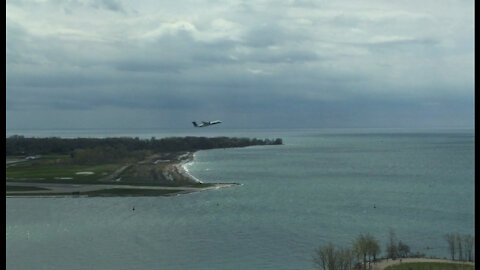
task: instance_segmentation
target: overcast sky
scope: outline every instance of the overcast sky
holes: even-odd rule
[[[58,0],[18,1],[6,0],[6,67],[6,111],[7,129],[122,128],[173,128],[190,127],[193,120],[224,120],[223,126],[235,128],[282,127],[322,128],[337,127],[473,127],[474,115],[474,0],[441,1],[437,0],[359,1],[342,0],[322,1],[295,0],[287,1],[177,1]]]

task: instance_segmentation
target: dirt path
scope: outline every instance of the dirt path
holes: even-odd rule
[[[128,164],[121,167],[115,171],[111,174],[105,177],[100,179],[99,181],[104,182],[112,182],[116,180],[120,175],[121,173],[131,166],[133,166],[130,164]]]
[[[404,259],[388,260],[383,260],[379,261],[375,264],[372,264],[372,270],[382,270],[389,266],[398,264],[403,263],[410,263],[429,262],[450,263],[455,263],[470,264],[474,265],[474,263],[470,262],[464,262],[456,261],[441,259],[418,258],[402,258]]]

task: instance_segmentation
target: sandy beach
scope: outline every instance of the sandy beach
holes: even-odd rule
[[[203,183],[203,182],[189,173],[185,166],[194,160],[194,152],[188,152],[184,154],[179,156],[178,156],[176,161],[171,164],[170,165],[167,169],[171,174],[173,178],[173,181],[179,182],[184,181],[182,182]]]

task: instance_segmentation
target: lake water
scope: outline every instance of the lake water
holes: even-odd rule
[[[62,131],[10,132],[27,136],[94,137],[119,136],[136,136],[143,138],[173,136],[232,136],[264,138],[283,138],[284,145],[211,150],[196,152],[194,161],[186,166],[191,174],[205,182],[236,182],[242,185],[232,187],[170,197],[73,198],[6,198],[6,269],[289,269],[315,269],[311,259],[315,248],[330,242],[340,246],[349,246],[354,238],[362,233],[370,233],[379,241],[383,254],[389,230],[393,230],[398,239],[410,246],[411,251],[424,253],[428,256],[448,257],[447,247],[443,234],[453,232],[474,235],[474,131],[452,130],[385,130],[381,129],[321,130],[251,130],[241,131],[207,128],[192,134],[189,130],[171,131]]]

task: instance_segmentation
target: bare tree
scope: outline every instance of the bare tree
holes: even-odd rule
[[[343,248],[337,251],[337,253],[338,260],[337,264],[338,270],[348,270],[352,269],[353,261],[353,253],[351,249],[345,248]]]
[[[465,259],[469,261],[473,261],[473,254],[474,240],[474,236],[470,235],[471,234],[467,234],[463,236],[463,240],[465,256]]]
[[[319,269],[328,270],[336,270],[336,259],[335,248],[331,242],[327,245],[322,247],[317,248],[315,252],[315,255],[313,259],[314,263]]]
[[[398,253],[400,257],[406,258],[410,252],[410,247],[402,242],[403,241],[399,241],[398,246]]]
[[[349,249],[346,248],[336,249],[332,243],[329,243],[327,246],[320,247],[315,250],[315,254],[313,258],[314,263],[318,269],[327,270],[349,270],[352,268],[353,260],[353,252]]]
[[[366,263],[367,261],[366,256],[367,258],[368,243],[367,239],[362,233],[361,236],[360,234],[354,242],[353,245],[354,254],[355,253],[358,260],[361,256],[363,259],[363,268],[366,269]]]
[[[374,241],[372,244],[371,249],[371,253],[373,257],[373,260],[375,263],[377,255],[380,254],[381,250],[380,246],[377,240],[375,238]]]
[[[452,261],[453,260],[455,260],[455,253],[456,249],[455,240],[456,239],[455,234],[451,233],[448,233],[444,235],[444,239],[447,241],[448,245],[448,249],[450,253]]]
[[[328,266],[329,266],[328,260],[329,258],[328,254],[332,253],[334,248],[332,243],[330,243],[326,246],[317,248],[315,251],[315,256],[314,254],[313,260],[314,264],[319,268],[317,269],[329,270]]]
[[[397,257],[398,252],[397,245],[397,241],[396,236],[393,230],[390,230],[389,233],[389,242],[387,243],[387,247],[386,249],[387,253],[387,257],[392,258],[394,261]]]
[[[372,258],[372,256],[374,260],[376,259],[376,255],[380,252],[380,248],[378,244],[378,242],[372,235],[368,234],[365,237],[367,250],[366,251],[368,256],[369,268],[371,268],[371,264]]]
[[[463,243],[463,238],[460,233],[456,233],[455,238],[455,243],[457,247],[458,255],[458,259],[459,261],[463,261],[464,260],[463,251],[463,246],[462,241]]]
[[[337,252],[336,252],[334,247],[332,245],[332,247],[328,249],[327,258],[327,265],[329,270],[337,270]]]

